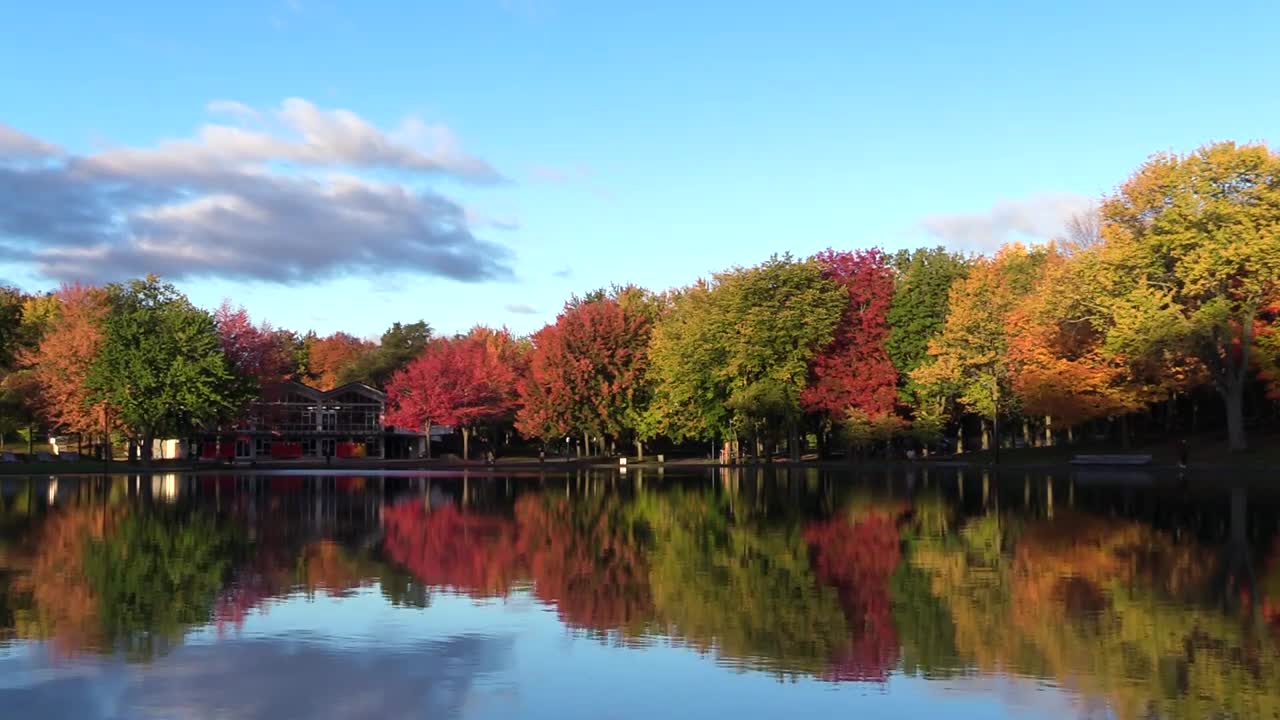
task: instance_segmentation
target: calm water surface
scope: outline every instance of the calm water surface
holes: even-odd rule
[[[1249,489],[1136,475],[1049,476],[932,470],[875,474],[720,470],[689,474],[632,471],[628,477],[607,473],[419,476],[261,474],[0,479],[0,717],[7,718],[706,718],[868,717],[873,718],[1280,718],[1280,494],[1257,482]]]

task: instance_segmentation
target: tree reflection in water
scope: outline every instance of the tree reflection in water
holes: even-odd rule
[[[0,638],[49,640],[58,652],[121,651],[134,660],[152,659],[192,629],[212,624],[227,633],[283,597],[345,596],[376,588],[392,603],[426,608],[441,590],[485,600],[526,593],[548,606],[576,633],[634,647],[656,642],[686,646],[725,664],[791,678],[883,682],[897,672],[930,678],[977,674],[1029,676],[1070,688],[1122,718],[1275,717],[1280,711],[1280,549],[1275,499],[1259,491],[1080,489],[1058,483],[1056,499],[1045,480],[996,478],[977,485],[952,475],[916,478],[791,475],[781,472],[649,480],[603,474],[565,477],[441,479],[429,492],[421,481],[293,478],[277,483],[236,476],[190,482],[191,493],[169,506],[112,483],[60,484],[56,506],[42,486],[8,483],[0,520]]]

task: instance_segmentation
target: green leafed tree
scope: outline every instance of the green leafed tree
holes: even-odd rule
[[[697,285],[678,293],[671,309],[655,329],[651,371],[655,381],[654,410],[662,415],[660,426],[674,437],[716,438],[746,434],[767,438],[788,430],[794,454],[797,430],[804,411],[800,397],[808,382],[810,362],[818,351],[830,343],[849,298],[846,290],[824,276],[818,262],[776,256],[757,266],[717,274],[711,283]]]
[[[143,459],[149,460],[154,438],[185,434],[233,413],[242,404],[245,384],[237,381],[225,356],[212,314],[195,307],[171,285],[151,276],[146,279],[108,286],[108,311],[103,321],[101,349],[88,374],[87,383],[93,403],[105,402],[140,445]]]
[[[893,298],[888,314],[889,331],[885,346],[900,379],[902,400],[907,403],[913,399],[916,386],[910,375],[928,359],[928,344],[941,330],[946,319],[951,287],[968,274],[969,260],[942,247],[910,251],[902,250],[893,258],[897,276]]]
[[[349,366],[342,369],[338,374],[338,385],[353,382],[362,382],[383,389],[393,375],[422,353],[434,336],[429,324],[422,320],[405,324],[396,322],[382,334],[379,345],[359,355]]]

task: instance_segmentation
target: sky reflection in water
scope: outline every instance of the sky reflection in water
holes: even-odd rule
[[[46,481],[6,478],[0,540],[0,716],[54,718],[476,718],[787,717],[818,716],[1004,718],[1274,717],[1280,704],[1274,499],[1269,492],[1190,488],[1158,481],[1145,489],[1056,479],[1051,495],[1045,477],[966,477],[935,471],[931,477],[730,474],[619,479],[609,474],[485,478],[181,477],[140,483],[123,478]]]

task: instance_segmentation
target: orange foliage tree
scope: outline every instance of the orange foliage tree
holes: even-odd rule
[[[86,379],[102,341],[101,323],[107,312],[106,295],[101,289],[77,285],[64,285],[56,294],[58,305],[57,316],[35,350],[23,361],[32,367],[33,378],[39,389],[38,408],[42,416],[51,424],[67,432],[88,434],[103,430],[107,409],[103,404],[90,403]]]
[[[1103,345],[1104,337],[1089,320],[1092,304],[1088,296],[1088,282],[1081,270],[1088,266],[1088,258],[1069,256],[1057,248],[1051,247],[1033,291],[1024,297],[1010,314],[1007,325],[1018,330],[1010,335],[1007,348],[1012,388],[1026,414],[1046,417],[1049,428],[1055,420],[1065,427],[1071,427],[1090,420],[1135,411],[1148,398],[1124,359],[1107,352]]]
[[[320,338],[309,337],[307,341],[309,369],[308,373],[314,385],[322,390],[329,390],[337,387],[342,373],[367,353],[371,352],[376,348],[375,344],[344,332],[337,332],[326,337]]]

